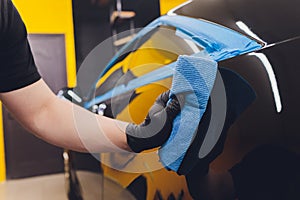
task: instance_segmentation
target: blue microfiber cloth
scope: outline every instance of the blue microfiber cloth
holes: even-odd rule
[[[159,151],[160,160],[165,167],[176,172],[178,170],[185,155],[197,131],[198,125],[206,109],[207,103],[215,81],[217,70],[217,62],[207,57],[185,56],[179,56],[175,69],[171,90],[170,97],[179,93],[186,93],[185,102],[180,114],[175,119],[173,123],[173,129],[170,137],[168,140]]]
[[[187,181],[190,186],[195,183],[189,184],[190,179],[197,180],[207,174],[210,163],[214,160],[223,152],[224,146],[228,131],[231,126],[238,118],[256,99],[256,93],[249,83],[238,74],[227,68],[218,67],[218,71],[216,80],[210,96],[206,110],[199,124],[197,133],[186,153],[176,173],[180,175],[186,175]],[[223,109],[219,107],[222,103],[218,102],[219,100],[223,101]],[[207,145],[206,141],[209,141],[209,146]],[[222,90],[225,94],[225,96],[222,95]],[[219,87],[221,84],[225,88]],[[225,118],[219,117],[223,115]],[[194,189],[197,191],[197,187]],[[199,177],[198,179],[194,177]]]

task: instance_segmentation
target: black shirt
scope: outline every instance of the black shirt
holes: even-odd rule
[[[35,65],[31,50],[27,38],[27,33],[26,28],[18,12],[10,0],[0,0],[0,92],[6,92],[22,88],[35,82],[39,80],[40,76]]]

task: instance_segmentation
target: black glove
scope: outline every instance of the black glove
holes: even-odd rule
[[[180,110],[180,104],[183,105],[183,95],[179,95],[176,97],[169,98],[169,91],[161,94],[156,100],[154,104],[150,109],[146,118],[142,124],[138,125],[130,123],[126,128],[127,143],[132,150],[137,153],[142,151],[160,146],[166,142],[170,135],[172,130],[173,121],[175,117],[179,114]]]

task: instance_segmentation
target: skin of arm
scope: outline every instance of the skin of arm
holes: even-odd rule
[[[24,127],[35,135],[51,144],[75,151],[84,152],[90,152],[94,153],[99,152],[121,152],[125,150],[131,151],[129,146],[127,144],[125,130],[128,123],[123,122],[95,114],[88,111],[66,100],[59,99],[49,88],[42,79],[24,88],[5,93],[0,93],[0,99],[9,111]]]

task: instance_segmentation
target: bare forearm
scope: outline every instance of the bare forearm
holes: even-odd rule
[[[54,143],[55,145],[67,147],[67,148],[79,151],[100,152],[105,152],[120,151],[128,148],[126,140],[125,129],[126,124],[104,117],[96,115],[82,108],[64,100],[57,99],[50,104],[51,107],[46,110],[38,119],[38,125],[42,130],[37,130],[36,132],[47,138],[42,138],[50,142],[57,142],[60,144]],[[51,119],[51,123],[45,121]]]
[[[45,83],[42,80],[26,88],[13,92],[0,95],[5,105],[16,118],[21,122],[23,126],[31,131],[38,137],[52,144],[73,150],[84,152],[103,152],[120,151],[123,149],[129,149],[126,142],[125,127],[128,123],[122,123],[118,121],[101,116],[96,115],[68,101],[59,99],[52,93]]]
[[[157,147],[163,144],[167,140],[172,128],[172,121],[179,112],[180,108],[179,101],[174,99],[167,105],[169,99],[169,95],[165,94],[160,97],[153,106],[153,111],[150,119],[151,123],[142,123],[142,126],[132,124],[128,127],[128,123],[112,119],[102,116],[96,115],[66,100],[59,99],[49,88],[43,80],[40,80],[35,83],[21,89],[6,93],[0,93],[0,98],[4,104],[21,124],[28,129],[38,137],[50,143],[61,147],[83,152],[118,152],[126,150],[138,152],[148,149]]]
[[[61,100],[56,98],[56,99],[52,101],[45,110],[38,115],[36,125],[33,131],[41,138],[53,144],[74,150],[79,151],[101,152],[120,151],[119,147],[126,148],[126,139],[123,127],[118,126],[117,121],[100,116],[94,114],[85,110],[82,108],[64,100]]]

